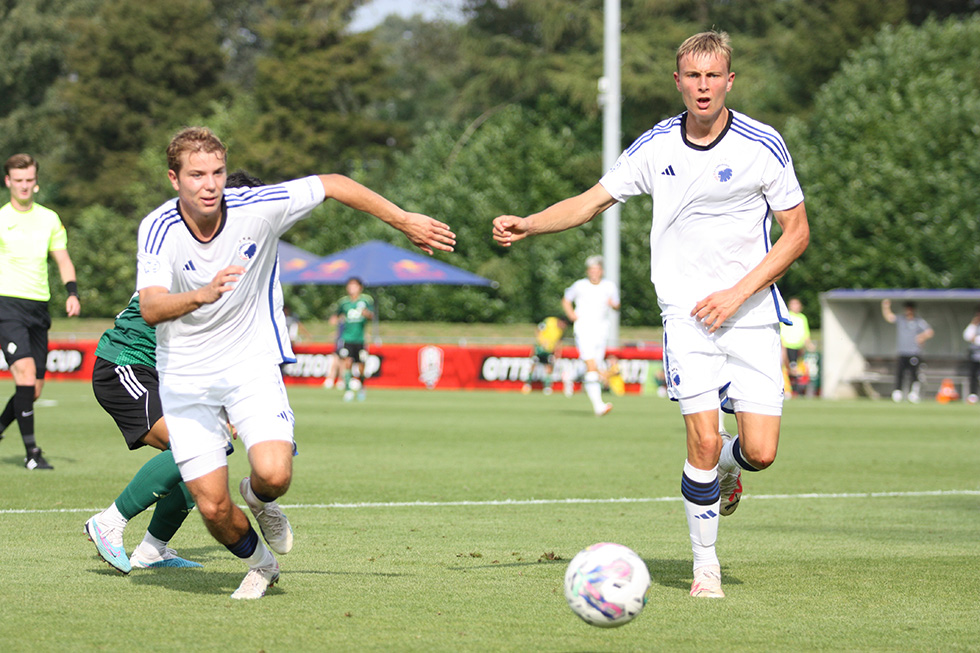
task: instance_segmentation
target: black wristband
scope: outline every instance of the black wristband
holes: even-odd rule
[[[78,289],[76,281],[69,281],[65,283],[65,286],[69,296],[73,296],[78,297]]]

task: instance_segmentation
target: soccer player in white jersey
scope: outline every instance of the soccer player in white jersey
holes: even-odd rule
[[[281,350],[274,324],[273,290],[279,236],[328,197],[377,217],[406,234],[410,241],[431,255],[433,249],[452,251],[456,238],[448,226],[424,215],[406,212],[376,193],[340,174],[317,175],[264,187],[226,190],[226,148],[208,128],[193,127],[178,131],[167,148],[168,176],[178,196],[146,216],[139,228],[137,287],[143,319],[157,327],[157,361],[162,405],[174,458],[211,534],[250,567],[233,599],[257,599],[279,579],[279,563],[255,532],[246,516],[231,500],[225,450],[226,422],[233,423],[247,451],[251,472],[238,486],[272,551],[286,553],[292,548],[292,529],[275,500],[287,491],[292,478],[293,418],[277,363]]]
[[[613,282],[603,278],[603,261],[601,256],[591,256],[586,261],[587,277],[576,281],[565,292],[561,303],[568,318],[572,323],[579,357],[586,365],[583,387],[591,403],[596,416],[602,416],[612,410],[613,405],[602,401],[599,365],[604,362],[611,315],[612,311],[620,309],[619,291]]]
[[[778,324],[788,313],[775,283],[809,245],[809,229],[801,190],[784,140],[773,128],[727,108],[724,101],[734,82],[728,34],[711,31],[692,36],[679,47],[674,80],[687,111],[662,121],[635,141],[593,188],[528,217],[498,216],[493,223],[493,237],[505,247],[529,235],[557,232],[584,224],[618,201],[640,194],[652,195],[651,269],[664,324],[665,363],[669,395],[678,401],[687,430],[687,455],[681,484],[694,556],[691,596],[723,598],[720,566],[715,548],[719,514],[731,514],[741,495],[741,472],[761,470],[773,463],[778,445],[783,397]],[[737,417],[738,437],[721,437],[718,416],[719,389],[729,381],[728,394]],[[769,237],[772,218],[782,226],[782,236],[773,244]]]

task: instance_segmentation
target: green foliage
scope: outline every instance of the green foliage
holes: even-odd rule
[[[127,214],[134,208],[134,199],[105,191],[130,181],[142,149],[149,144],[159,144],[190,115],[197,115],[208,102],[225,94],[219,81],[224,61],[210,3],[193,0],[171,0],[165,3],[132,3],[125,0],[104,0],[97,14],[80,23],[78,42],[67,50],[70,75],[60,84],[59,95],[64,108],[59,125],[73,144],[66,156],[64,192],[72,202],[82,205],[98,202]]]
[[[976,184],[980,173],[980,150],[975,145],[980,132],[975,116],[980,115],[980,76],[976,64],[976,52],[980,50],[980,16],[962,20],[928,21],[921,27],[885,28],[873,41],[855,53],[817,96],[814,110],[807,121],[792,120],[787,136],[806,195],[811,224],[811,244],[803,259],[788,272],[784,287],[808,296],[807,304],[815,305],[814,292],[831,288],[951,288],[980,286],[980,224],[977,220]]]
[[[385,81],[388,71],[384,63],[382,47],[374,42],[369,34],[348,34],[344,31],[352,11],[360,3],[353,0],[311,3],[297,0],[280,0],[260,29],[270,48],[258,61],[255,93],[259,114],[251,132],[254,136],[243,158],[247,166],[261,176],[277,181],[317,172],[350,172],[357,167],[350,161],[383,159],[389,155],[391,145],[403,140],[404,131],[386,112],[387,93]]]

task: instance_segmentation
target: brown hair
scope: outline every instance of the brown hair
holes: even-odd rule
[[[676,59],[678,72],[680,68],[680,61],[683,56],[721,55],[725,59],[730,72],[732,51],[729,35],[725,32],[717,32],[712,30],[693,35],[684,41],[677,50]]]
[[[178,174],[181,166],[181,156],[186,153],[218,153],[222,158],[226,158],[227,148],[215,134],[208,127],[186,127],[175,134],[167,148],[166,152],[167,156],[168,168]]]
[[[6,162],[4,167],[5,175],[9,175],[11,169],[26,169],[32,166],[35,166],[35,172],[37,172],[39,167],[36,161],[31,155],[23,153],[19,153],[11,156]]]

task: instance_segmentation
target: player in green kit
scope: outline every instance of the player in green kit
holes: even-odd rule
[[[363,294],[363,283],[358,277],[351,277],[346,284],[347,295],[341,298],[334,313],[330,319],[331,324],[336,324],[343,318],[343,327],[337,354],[343,362],[345,388],[344,401],[352,401],[356,393],[359,400],[363,400],[365,396],[363,385],[365,378],[364,363],[367,353],[365,346],[365,334],[367,322],[374,317],[374,301],[369,295]],[[358,373],[358,378],[354,378],[355,365]]]
[[[97,346],[92,382],[96,399],[115,421],[131,450],[147,445],[162,450],[143,466],[111,506],[86,522],[85,530],[101,557],[109,564],[124,574],[133,568],[168,567],[198,567],[202,565],[180,558],[167,544],[195,505],[169,449],[169,435],[160,403],[156,365],[156,331],[145,322],[140,313],[138,294],[134,294],[129,304],[116,318],[113,327],[104,332]],[[157,503],[144,539],[129,558],[126,554],[122,537],[126,523],[153,503]]]

